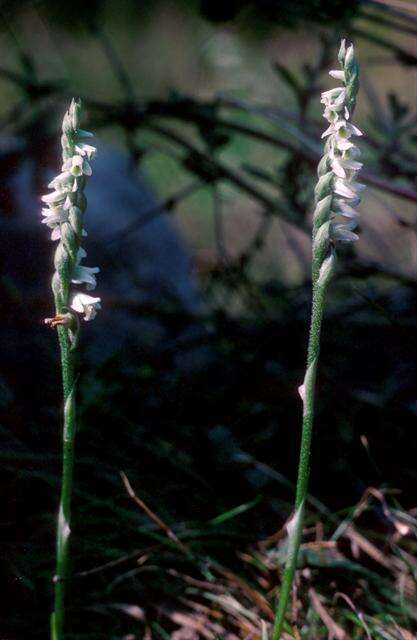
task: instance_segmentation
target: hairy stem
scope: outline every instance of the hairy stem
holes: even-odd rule
[[[63,119],[61,142],[63,163],[60,172],[47,187],[54,191],[41,197],[46,206],[42,210],[43,220],[52,230],[51,239],[59,241],[54,254],[55,271],[51,282],[55,303],[55,317],[45,319],[45,323],[52,327],[57,327],[61,359],[64,405],[62,477],[56,539],[56,574],[54,578],[54,609],[51,619],[51,640],[64,640],[65,589],[69,568],[69,542],[71,522],[71,504],[73,477],[76,421],[75,390],[76,385],[75,368],[75,352],[78,341],[79,327],[78,317],[74,312],[83,313],[86,321],[93,319],[100,306],[100,298],[94,298],[80,291],[71,296],[71,285],[87,283],[89,289],[95,288],[96,282],[94,274],[100,270],[80,264],[87,254],[81,246],[81,240],[84,232],[83,219],[87,203],[84,191],[86,179],[92,172],[89,162],[94,156],[96,148],[82,141],[86,138],[90,138],[92,134],[79,128],[81,103],[73,99]]]
[[[61,492],[57,525],[56,546],[56,574],[54,580],[54,610],[51,620],[51,632],[52,640],[63,640],[64,634],[65,590],[69,564],[69,542],[71,519],[71,502],[73,478],[75,433],[76,424],[75,413],[75,357],[71,345],[67,327],[59,326],[58,331],[58,337],[60,346],[64,402],[63,447]],[[57,313],[61,312],[60,306],[57,300]]]
[[[281,636],[290,594],[294,578],[304,522],[304,509],[307,497],[310,468],[311,445],[314,413],[314,400],[316,373],[319,355],[321,326],[325,300],[326,284],[319,284],[313,274],[313,296],[306,373],[304,381],[303,405],[304,405],[300,452],[296,490],[295,511],[292,521],[289,525],[289,541],[288,554],[280,592],[272,636],[272,640],[279,640]]]

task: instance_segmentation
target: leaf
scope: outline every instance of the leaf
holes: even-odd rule
[[[210,520],[208,524],[215,526],[233,518],[251,509],[258,504],[262,497],[261,495],[257,495],[255,499],[248,503],[242,504],[232,509],[221,514]]]

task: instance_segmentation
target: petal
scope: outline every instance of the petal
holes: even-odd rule
[[[334,99],[336,99],[341,96],[340,95],[345,93],[345,88],[343,87],[338,87],[331,89],[321,93],[322,102],[330,101]]]
[[[341,196],[349,199],[358,197],[356,192],[349,183],[342,179],[338,178],[335,182],[335,190],[334,188],[335,193]]]
[[[346,91],[344,88],[341,93],[339,95],[334,101],[334,105],[337,107],[342,107],[346,99]]]
[[[45,224],[52,227],[60,224],[62,220],[61,216],[58,214],[54,214],[44,218],[40,223]]]
[[[339,225],[335,225],[331,229],[331,235],[334,240],[342,242],[352,242],[358,240],[359,236],[355,233],[345,228],[343,224]]]
[[[342,81],[345,82],[345,75],[344,71],[340,70],[331,70],[330,72],[329,70],[329,75],[334,78]]]
[[[362,136],[363,134],[361,131],[361,130],[351,123],[349,123],[349,127],[353,135]]]
[[[86,257],[87,257],[87,253],[83,247],[80,247],[78,250],[76,259],[77,265]]]
[[[80,145],[75,145],[75,149],[77,153],[83,156],[87,156],[89,160],[93,158],[96,152],[97,151],[95,147],[91,145],[83,143],[78,144]]]
[[[342,178],[346,178],[346,173],[343,167],[339,158],[335,157],[332,162],[331,166],[333,171],[338,177]]]
[[[52,188],[54,189],[57,187],[61,187],[65,185],[70,181],[71,177],[71,176],[70,172],[66,171],[64,171],[53,179],[48,185],[48,188]]]
[[[76,134],[77,138],[82,139],[94,137],[94,134],[88,131],[80,129],[78,129]]]
[[[86,294],[82,293],[77,293],[73,298],[71,304],[71,308],[78,312],[85,314],[84,320],[88,321],[94,318],[96,314],[97,310],[101,308],[100,301],[102,300],[99,298],[94,298]]]
[[[338,149],[344,151],[350,149],[354,147],[354,144],[347,139],[343,138],[337,137],[336,141],[336,145]]]
[[[88,176],[91,176],[92,174],[92,170],[90,164],[85,160],[84,159],[82,169],[84,174]]]
[[[335,132],[334,125],[332,124],[322,133],[321,138],[324,138],[334,133]]]
[[[359,212],[358,212],[350,205],[349,204],[342,201],[338,201],[340,202],[336,202],[336,209],[337,209],[336,213],[339,215],[353,219],[359,218],[360,216]]]
[[[360,171],[363,166],[363,163],[352,160],[351,160],[345,159],[347,160],[343,160],[343,165],[356,172]]]
[[[84,309],[80,295],[81,294],[76,294],[73,299],[71,304],[71,308],[78,312],[83,313]]]
[[[65,197],[65,193],[59,191],[55,191],[51,193],[43,196],[41,198],[42,201],[48,204],[56,202],[61,202]]]
[[[357,192],[359,192],[363,191],[366,187],[366,185],[362,183],[354,182],[352,182],[351,185],[352,189],[356,191]]]

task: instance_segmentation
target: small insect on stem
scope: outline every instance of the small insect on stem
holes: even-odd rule
[[[58,314],[51,318],[46,318],[44,321],[45,324],[52,328],[59,326],[64,326],[69,327],[73,322],[73,318],[71,314]]]

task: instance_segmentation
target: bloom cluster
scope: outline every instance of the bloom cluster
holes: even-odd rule
[[[85,179],[92,174],[90,163],[97,149],[84,141],[94,135],[79,128],[80,103],[73,100],[63,122],[63,132],[61,140],[63,151],[63,163],[61,171],[48,185],[52,192],[41,198],[46,206],[42,209],[43,221],[52,231],[51,239],[59,242],[55,255],[55,272],[52,284],[56,300],[57,314],[61,314],[70,306],[74,311],[84,314],[84,319],[88,321],[94,318],[100,306],[100,299],[81,292],[76,293],[69,302],[70,283],[77,285],[85,284],[88,291],[96,288],[96,275],[100,268],[84,266],[82,262],[87,254],[81,246],[81,238],[87,234],[83,228],[83,215],[86,208],[86,199],[84,193]]]
[[[354,49],[352,43],[347,49],[345,40],[342,40],[338,58],[341,66],[341,70],[330,70],[329,75],[342,82],[342,86],[331,89],[322,93],[321,101],[324,106],[324,118],[331,124],[321,136],[328,139],[325,146],[325,159],[326,169],[331,171],[334,175],[333,182],[333,195],[330,215],[329,236],[332,241],[350,242],[359,239],[354,230],[358,223],[359,214],[355,207],[360,203],[360,193],[366,186],[356,181],[356,177],[363,164],[356,160],[360,155],[360,151],[353,142],[354,136],[361,136],[362,132],[350,121],[354,109],[356,96],[358,88],[358,69],[354,54]]]

